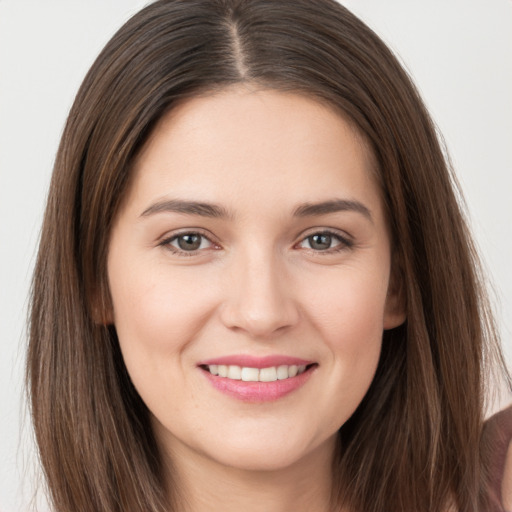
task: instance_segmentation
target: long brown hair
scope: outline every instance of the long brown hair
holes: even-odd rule
[[[440,512],[453,502],[459,510],[476,511],[486,482],[479,453],[487,369],[490,363],[503,363],[478,269],[477,259],[458,201],[458,188],[445,158],[433,124],[410,79],[382,41],[356,17],[333,0],[160,0],[146,7],[123,26],[102,51],[83,82],[70,113],[56,158],[33,282],[27,376],[32,415],[42,463],[56,512],[154,512],[174,509],[163,481],[162,461],[149,422],[149,413],[130,381],[122,359],[114,326],[105,326],[101,319],[111,306],[106,275],[106,260],[110,229],[130,177],[131,164],[158,120],[180,100],[243,82],[305,94],[344,112],[365,137],[374,152],[394,241],[394,264],[402,278],[408,318],[404,325],[384,333],[381,361],[370,390],[350,420],[340,430],[334,470],[333,502],[355,511]]]

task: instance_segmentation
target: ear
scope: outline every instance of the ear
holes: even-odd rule
[[[386,300],[383,325],[384,325],[384,330],[392,329],[401,325],[405,322],[407,316],[406,311],[407,310],[405,292],[403,282],[403,274],[400,266],[395,257],[393,262],[391,271]]]

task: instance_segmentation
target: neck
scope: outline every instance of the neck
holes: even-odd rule
[[[242,510],[246,512],[290,512],[309,512],[313,510],[320,512],[330,512],[333,445],[329,442],[297,462],[287,467],[268,471],[250,470],[224,466],[200,454],[192,453],[183,447],[173,450],[172,465],[168,480],[174,482],[173,486],[178,492],[179,511],[188,512],[238,512]],[[187,453],[180,453],[182,449]]]

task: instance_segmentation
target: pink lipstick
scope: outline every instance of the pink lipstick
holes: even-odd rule
[[[312,375],[314,370],[318,366],[315,362],[294,357],[278,355],[262,357],[257,357],[245,355],[232,355],[201,361],[198,366],[212,386],[218,390],[234,398],[248,402],[264,402],[276,400],[287,395],[303,386]]]

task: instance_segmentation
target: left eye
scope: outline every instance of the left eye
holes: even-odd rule
[[[184,233],[173,237],[164,243],[177,251],[192,252],[208,248],[212,246],[212,242],[204,236],[199,233]]]
[[[307,237],[300,243],[300,247],[314,250],[315,251],[327,251],[331,249],[340,249],[349,245],[348,241],[343,239],[341,236],[332,233],[326,232],[322,232],[318,233],[315,233]]]

